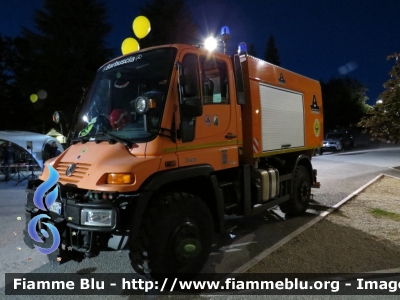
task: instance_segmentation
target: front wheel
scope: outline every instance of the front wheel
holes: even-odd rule
[[[136,272],[151,278],[156,278],[161,277],[166,273],[185,276],[189,276],[200,272],[208,258],[211,248],[213,233],[213,220],[210,212],[207,206],[199,198],[189,194],[183,193],[174,193],[162,197],[149,209],[145,215],[138,238],[131,243],[130,252],[131,263]]]
[[[302,165],[296,166],[296,168],[293,180],[293,194],[290,200],[280,204],[280,208],[283,212],[289,216],[296,216],[301,214],[305,212],[308,206],[310,200],[311,192],[311,182],[309,173],[306,167]]]

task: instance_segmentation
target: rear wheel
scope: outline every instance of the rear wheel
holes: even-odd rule
[[[151,278],[163,277],[163,273],[173,273],[178,276],[187,276],[200,272],[208,258],[211,248],[213,233],[213,222],[211,214],[207,206],[198,198],[192,195],[184,193],[174,193],[169,195],[161,197],[154,207],[150,208],[145,215],[140,231],[139,237],[131,243],[130,250],[130,255],[131,263],[136,272]]]
[[[293,182],[293,194],[291,199],[281,204],[280,205],[280,209],[286,214],[290,216],[296,216],[301,214],[305,212],[308,206],[310,200],[311,190],[311,182],[309,173],[306,167],[302,165],[296,166]]]

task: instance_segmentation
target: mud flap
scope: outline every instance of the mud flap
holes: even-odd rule
[[[313,178],[312,182],[313,182],[311,186],[311,188],[320,188],[320,184],[321,186],[320,182],[317,182],[317,170],[315,169],[313,169],[312,174],[312,180]]]

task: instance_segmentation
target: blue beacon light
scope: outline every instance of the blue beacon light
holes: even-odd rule
[[[221,29],[221,36],[224,35],[230,35],[230,31],[228,26],[223,26]]]
[[[238,53],[239,55],[246,54],[247,54],[247,46],[245,42],[241,42],[240,44],[239,42],[238,49]]]
[[[230,31],[228,26],[223,26],[221,29],[221,41],[223,42],[224,48],[224,52],[226,55],[227,51],[227,43],[230,38]]]

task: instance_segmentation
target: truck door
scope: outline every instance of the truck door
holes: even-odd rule
[[[183,64],[187,55],[195,55],[198,63],[199,83],[199,87],[202,106],[202,114],[195,118],[194,138],[190,141],[179,140],[177,145],[179,165],[184,166],[198,164],[210,164],[217,170],[234,167],[238,165],[238,161],[237,138],[236,105],[235,101],[230,99],[230,96],[233,91],[230,86],[234,79],[229,77],[232,72],[229,72],[230,60],[222,56],[219,57],[207,55],[187,54],[182,57]]]

